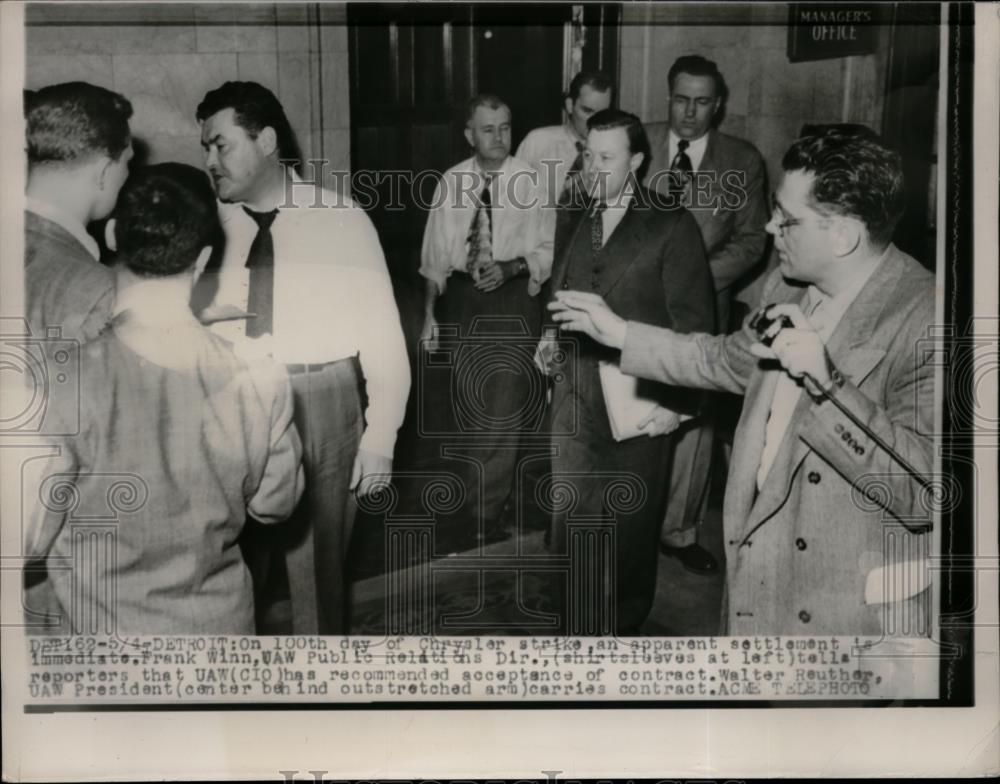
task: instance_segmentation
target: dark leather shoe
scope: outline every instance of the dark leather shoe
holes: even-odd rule
[[[719,565],[714,556],[698,544],[693,544],[683,547],[674,547],[661,542],[660,551],[666,555],[677,558],[685,569],[690,572],[701,575],[716,574],[719,570]]]

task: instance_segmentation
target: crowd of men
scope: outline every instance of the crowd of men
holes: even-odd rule
[[[465,133],[472,156],[442,173],[428,217],[418,268],[425,284],[420,356],[431,357],[457,335],[452,381],[434,395],[444,429],[481,433],[460,477],[466,491],[459,515],[473,529],[497,524],[517,504],[520,517],[543,518],[548,548],[566,553],[574,521],[608,520],[613,535],[596,634],[636,635],[652,609],[660,550],[699,575],[720,571],[718,560],[697,541],[709,500],[717,392],[745,398],[730,461],[724,512],[726,594],[719,632],[758,634],[878,634],[887,603],[904,602],[909,612],[926,613],[928,592],[875,597],[872,570],[906,569],[907,548],[888,548],[894,530],[922,536],[919,478],[932,464],[933,374],[912,352],[934,314],[932,275],[890,243],[904,203],[899,158],[870,133],[830,128],[797,140],[782,161],[783,177],[768,205],[764,160],[753,145],[716,129],[728,91],[715,63],[691,54],[678,59],[668,73],[669,121],[649,134],[639,118],[614,106],[614,85],[603,73],[580,72],[568,86],[562,124],[532,130],[511,156],[512,112],[499,96],[482,94],[469,101]],[[315,189],[281,161],[296,158],[294,134],[278,98],[259,83],[227,81],[191,109],[199,123],[206,172],[173,162],[129,170],[131,105],[119,94],[77,81],[27,93],[26,311],[34,335],[54,326],[81,343],[78,401],[52,399],[42,431],[57,435],[25,530],[28,555],[47,566],[27,573],[28,626],[68,633],[87,626],[75,609],[84,606],[122,633],[255,633],[265,595],[279,583],[288,591],[295,634],[347,634],[346,560],[358,499],[376,493],[391,479],[395,444],[411,391],[411,372],[396,302],[379,239],[369,217],[341,194],[319,210]],[[142,497],[116,527],[116,554],[81,576],[61,566],[73,560],[75,520],[107,500],[108,477],[139,477]],[[729,321],[733,292],[765,262],[770,234],[780,263],[764,284],[765,333]],[[857,504],[855,481],[873,473],[885,474],[892,491],[883,504]],[[70,477],[77,507],[53,502],[50,477]],[[86,226],[105,219],[106,259]],[[544,459],[524,456],[542,438]],[[562,585],[561,607],[578,600]],[[572,504],[553,501],[568,489]]]

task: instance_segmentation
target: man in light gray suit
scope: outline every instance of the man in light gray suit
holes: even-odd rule
[[[622,349],[622,371],[666,383],[746,395],[735,438],[724,507],[727,584],[722,631],[735,635],[782,635],[887,634],[909,629],[914,636],[927,635],[931,593],[927,579],[930,515],[922,503],[933,462],[934,378],[933,351],[915,351],[935,316],[934,276],[892,244],[891,237],[904,205],[900,158],[872,137],[829,130],[797,140],[783,158],[784,175],[767,228],[774,237],[780,264],[765,286],[762,303],[773,322],[760,342],[749,318],[743,329],[727,336],[688,335],[621,319],[596,294],[559,291],[553,318],[567,329],[585,332],[606,345]],[[864,428],[842,411],[839,402]]]
[[[646,180],[647,187],[670,200],[678,200],[693,214],[700,230],[714,281],[717,332],[727,331],[732,296],[738,284],[762,259],[766,243],[767,206],[764,163],[759,151],[749,142],[721,132],[715,128],[722,116],[727,93],[725,82],[715,63],[696,54],[678,57],[667,75],[670,90],[669,123],[650,124],[651,163]],[[661,541],[663,552],[678,558],[687,570],[701,574],[717,572],[718,564],[712,555],[696,543],[698,527],[704,520],[708,504],[714,429],[709,405],[705,417],[686,425],[678,434]]]
[[[58,330],[58,340],[42,343],[47,358],[57,359],[50,367],[59,367],[58,353],[64,341],[86,341],[95,338],[110,322],[115,293],[115,274],[100,262],[100,246],[87,230],[88,223],[105,218],[114,207],[133,154],[129,121],[133,108],[127,99],[115,92],[85,82],[67,82],[25,92],[24,101],[28,169],[25,212],[25,315],[32,334],[37,338],[52,337],[48,330]],[[27,591],[25,602],[33,623],[43,627],[56,611],[56,601],[43,563],[30,566],[24,571]],[[49,411],[56,410],[57,398],[78,388],[78,378],[48,386],[47,406],[38,430],[44,434],[49,429]]]

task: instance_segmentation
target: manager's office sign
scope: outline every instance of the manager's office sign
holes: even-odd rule
[[[794,3],[790,5],[788,33],[788,58],[790,62],[800,62],[874,53],[877,49],[879,26],[885,23],[886,7],[875,3]]]

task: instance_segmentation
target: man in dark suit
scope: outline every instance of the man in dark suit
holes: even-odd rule
[[[651,608],[655,587],[658,537],[666,477],[673,444],[669,432],[678,425],[676,412],[695,411],[699,397],[655,383],[636,391],[640,396],[656,403],[638,423],[640,434],[621,441],[614,437],[605,398],[608,374],[614,374],[615,354],[586,337],[580,337],[575,352],[552,352],[566,357],[562,363],[549,362],[549,371],[565,380],[555,384],[550,414],[552,438],[558,451],[553,460],[553,496],[562,495],[554,488],[569,485],[577,504],[555,510],[551,543],[557,552],[567,547],[568,522],[583,517],[612,519],[613,583],[602,588],[597,605],[615,609],[612,617],[598,617],[583,626],[595,633],[636,634]],[[641,122],[633,115],[617,110],[604,110],[590,119],[583,178],[594,201],[567,208],[557,225],[552,283],[554,292],[564,288],[585,289],[602,295],[623,313],[683,332],[711,330],[715,323],[711,279],[697,225],[687,210],[656,205],[653,195],[638,185],[640,169],[648,156],[648,143]],[[578,606],[584,597],[572,594],[570,600]],[[612,364],[604,369],[604,383],[600,364],[609,359]]]
[[[621,368],[628,374],[696,388],[725,390],[746,396],[734,443],[724,508],[728,598],[723,611],[723,633],[734,635],[874,635],[929,636],[931,535],[935,491],[927,479],[934,466],[935,362],[941,348],[927,343],[935,311],[934,276],[890,242],[904,204],[900,158],[873,138],[830,130],[797,140],[783,158],[784,179],[777,191],[768,230],[774,237],[780,265],[765,284],[762,304],[773,321],[762,343],[750,325],[727,336],[688,335],[619,318],[620,307],[589,292],[559,292],[554,319],[570,331],[581,330],[605,345],[621,348]],[[899,655],[895,661],[904,667],[914,659]]]
[[[715,288],[716,330],[726,332],[732,297],[740,282],[762,259],[766,243],[765,225],[768,218],[764,163],[758,150],[749,142],[720,132],[715,128],[724,111],[727,87],[715,63],[697,55],[678,57],[667,75],[670,91],[669,122],[650,127],[652,158],[646,186],[669,198],[678,198],[693,214],[702,234]],[[697,543],[698,526],[704,521],[708,503],[714,430],[711,404],[707,415],[684,427],[678,434],[661,542],[664,552],[679,559],[689,571],[702,574],[718,572],[718,564],[714,557]]]
[[[114,277],[110,270],[99,262],[99,244],[86,232],[87,223],[105,218],[115,205],[119,191],[128,174],[128,164],[133,154],[128,120],[132,113],[131,105],[122,95],[87,83],[75,82],[47,86],[25,96],[28,169],[25,222],[25,289],[26,313],[33,335],[44,335],[47,328],[60,327],[64,338],[87,340],[97,335],[110,320],[114,294]]]

